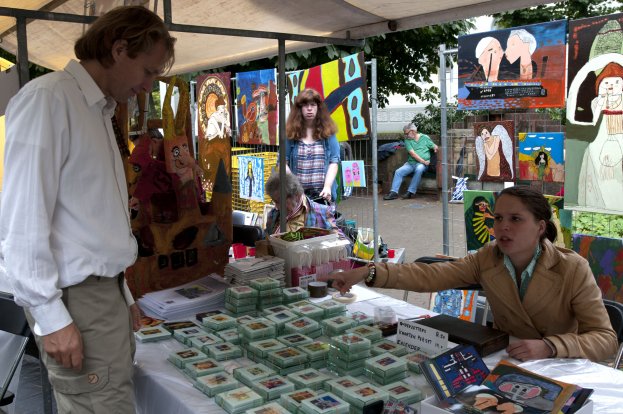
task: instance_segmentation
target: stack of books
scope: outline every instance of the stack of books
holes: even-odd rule
[[[270,256],[263,256],[264,257],[238,259],[234,262],[227,264],[224,271],[224,277],[233,285],[241,285],[243,286],[250,285],[251,281],[260,278],[270,277],[279,281],[281,287],[285,286],[285,260],[281,258]]]
[[[169,289],[148,293],[141,297],[138,301],[142,310],[148,316],[166,320],[171,320],[182,319],[198,313],[215,309],[223,308],[225,303],[225,291],[229,286],[223,278],[215,274]]]

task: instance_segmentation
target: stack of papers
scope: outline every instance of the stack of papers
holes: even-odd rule
[[[147,293],[138,300],[140,306],[144,313],[148,316],[166,320],[176,320],[185,318],[198,313],[223,308],[225,301],[225,291],[229,286],[225,280],[220,276],[215,273],[192,282],[169,289]]]
[[[230,263],[225,266],[224,277],[233,285],[249,285],[252,280],[260,278],[269,277],[278,280],[281,286],[285,286],[285,260],[281,258],[270,256],[262,256],[264,257],[238,259],[234,262]]]

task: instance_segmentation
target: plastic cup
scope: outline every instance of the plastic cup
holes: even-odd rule
[[[253,257],[255,257],[256,252],[256,248],[254,247],[250,247],[248,250],[248,256]]]
[[[245,258],[247,254],[247,249],[245,245],[241,243],[236,243],[232,245],[234,257],[236,259]]]
[[[388,249],[388,258],[395,258],[395,249]]]

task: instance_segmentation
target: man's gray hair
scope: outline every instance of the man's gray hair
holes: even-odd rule
[[[304,192],[303,188],[298,178],[294,175],[290,173],[286,173],[284,181],[285,185],[284,187],[285,193],[286,198],[291,197],[301,196]],[[265,184],[265,190],[268,195],[272,198],[280,193],[280,180],[279,171],[273,172]]]
[[[417,132],[417,126],[412,122],[407,124],[403,127],[403,131],[405,132],[409,132],[408,131],[412,130]]]
[[[516,30],[511,30],[509,36],[509,40],[513,36],[518,36],[521,41],[525,43],[529,44],[529,54],[533,54],[537,46],[537,42],[534,36],[525,29],[514,29]]]

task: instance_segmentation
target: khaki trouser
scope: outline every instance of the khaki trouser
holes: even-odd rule
[[[50,382],[53,388],[59,414],[78,414],[91,413],[98,414],[135,413],[134,393],[132,381],[135,344],[128,307],[122,294],[120,285],[123,274],[115,278],[90,276],[82,283],[63,289],[63,301],[82,336],[84,357],[82,370],[78,372],[63,367],[43,351],[40,337],[35,336],[42,360],[47,368]],[[31,328],[34,324],[31,315],[26,312]]]

